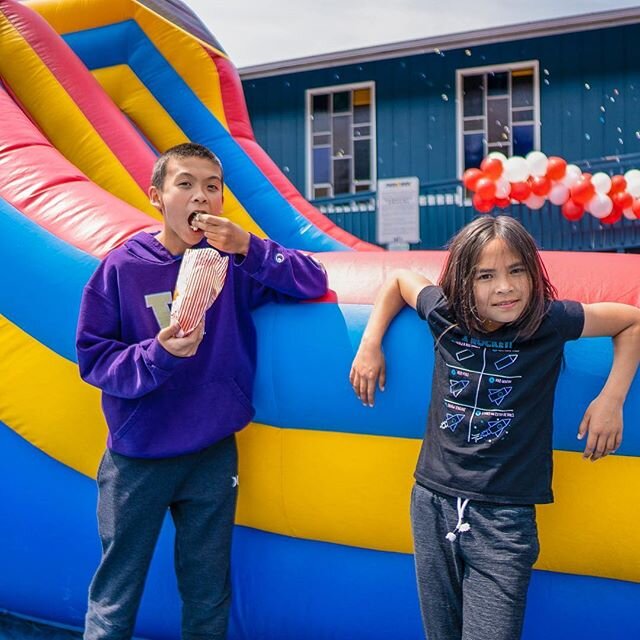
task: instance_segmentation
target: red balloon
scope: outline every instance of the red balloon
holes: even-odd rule
[[[472,168],[465,171],[462,180],[464,185],[468,190],[475,191],[478,180],[486,176],[483,172],[476,168]]]
[[[622,211],[632,206],[633,204],[633,196],[625,191],[619,191],[610,196],[614,205],[614,208],[618,208]]]
[[[615,175],[611,177],[611,181],[612,185],[608,193],[610,196],[618,192],[626,190],[627,184],[626,179],[621,175]]]
[[[590,176],[585,178],[585,174],[583,174],[579,181],[570,188],[571,199],[575,202],[584,205],[596,194],[595,188],[590,180]]]
[[[632,205],[632,210],[636,218],[640,219],[640,199],[635,199]]]
[[[541,196],[546,196],[549,192],[551,188],[552,183],[550,178],[546,176],[532,176],[529,180],[531,187],[531,192],[536,195]]]
[[[490,178],[495,181],[502,175],[504,167],[501,161],[497,158],[492,158],[486,157],[482,162],[480,166],[481,170]]]
[[[496,183],[491,179],[487,177],[482,177],[477,181],[476,185],[475,190],[478,196],[482,199],[487,201],[495,198],[496,190]]]
[[[571,198],[562,205],[561,209],[562,213],[567,220],[574,222],[580,220],[584,213],[584,207],[582,204],[574,202]]]
[[[510,206],[511,202],[511,198],[496,198],[495,201],[495,205],[502,209],[505,209]]]
[[[546,175],[552,180],[559,180],[563,178],[565,174],[566,170],[567,162],[562,158],[554,156],[550,156],[548,159],[547,170]]]
[[[527,182],[516,182],[511,184],[510,197],[518,201],[523,201],[527,199],[531,194],[531,185]]]
[[[600,222],[604,224],[613,224],[618,221],[623,215],[623,210],[615,206],[614,207],[609,215],[601,219],[600,218]]]
[[[472,199],[472,204],[478,211],[482,213],[486,213],[490,212],[493,208],[495,202],[493,198],[489,200],[485,200],[479,197],[479,194],[475,193]]]

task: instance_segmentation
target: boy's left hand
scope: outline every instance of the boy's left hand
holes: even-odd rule
[[[595,461],[617,450],[622,440],[623,427],[622,402],[610,397],[601,394],[592,401],[586,411],[578,430],[578,439],[582,439],[588,433],[587,443],[583,454],[583,458]]]
[[[197,221],[197,225],[203,232],[209,244],[216,249],[232,254],[238,254],[246,256],[249,250],[250,234],[246,231],[225,217],[205,214],[199,214]]]

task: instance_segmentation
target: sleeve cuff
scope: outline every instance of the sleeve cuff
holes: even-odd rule
[[[166,350],[155,337],[151,343],[147,351],[148,361],[154,367],[169,372],[177,368],[184,359],[173,355]]]
[[[265,260],[267,252],[267,247],[265,246],[265,242],[253,234],[250,234],[249,250],[246,256],[235,255],[233,259],[235,265],[241,268],[250,275],[256,274],[261,268]]]

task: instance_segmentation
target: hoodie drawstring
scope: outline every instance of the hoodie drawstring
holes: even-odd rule
[[[458,521],[454,530],[446,534],[446,539],[453,543],[457,538],[456,532],[463,533],[468,531],[472,528],[467,522],[463,523],[464,512],[469,502],[469,499],[463,499],[458,496],[457,501]]]

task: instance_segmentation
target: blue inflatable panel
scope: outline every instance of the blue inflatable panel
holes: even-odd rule
[[[0,271],[0,313],[54,351],[68,359],[75,361],[75,331],[82,290],[98,263],[97,259],[75,248],[51,234],[22,214],[0,197],[0,253],[2,260]]]

